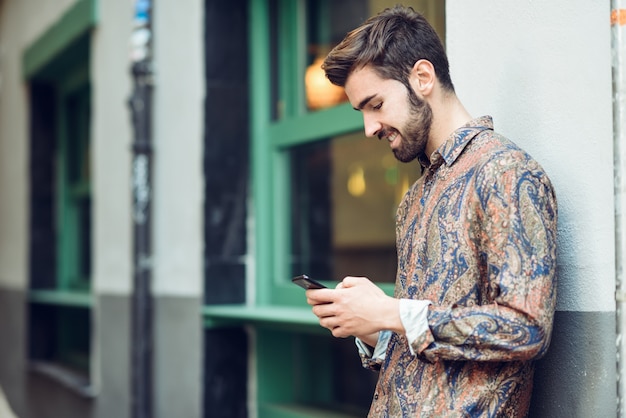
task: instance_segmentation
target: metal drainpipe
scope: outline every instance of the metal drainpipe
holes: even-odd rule
[[[626,329],[626,286],[625,280],[626,266],[626,219],[624,211],[626,207],[626,182],[624,177],[626,173],[626,131],[624,127],[626,120],[626,70],[625,66],[626,50],[625,36],[626,14],[625,0],[611,0],[611,25],[612,37],[611,41],[612,61],[613,96],[613,129],[614,163],[615,224],[616,308],[616,344],[617,374],[617,417],[626,417],[626,407],[624,403],[626,395],[626,343],[624,339],[624,333]]]
[[[128,103],[131,111],[134,131],[132,168],[133,206],[133,289],[131,304],[131,418],[151,418],[153,413],[153,303],[151,290],[152,272],[151,226],[152,176],[152,96],[153,90],[152,45],[152,20],[153,10],[151,0],[134,0],[134,27],[131,40],[131,73],[133,80],[133,91]]]

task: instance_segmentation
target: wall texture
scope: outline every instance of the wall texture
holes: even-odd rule
[[[612,111],[609,2],[559,0],[548,2],[519,1],[447,0],[447,46],[451,62],[451,70],[457,93],[473,115],[490,114],[494,117],[495,128],[527,150],[545,167],[555,186],[559,205],[559,276],[557,313],[551,349],[546,358],[538,363],[532,417],[562,417],[615,416],[615,335],[612,142]]]
[[[155,38],[154,43],[155,76],[154,139],[155,152],[154,197],[154,258],[155,262],[154,291],[158,294],[170,294],[186,296],[199,296],[202,292],[202,265],[203,235],[202,226],[203,193],[202,152],[204,120],[203,115],[205,89],[204,84],[203,28],[204,6],[202,0],[189,0],[184,2],[184,7],[175,2],[161,1],[155,2],[154,19]]]
[[[131,121],[127,102],[132,90],[132,81],[130,76],[129,45],[132,21],[132,2],[121,2],[99,1],[98,8],[99,23],[92,34],[92,45],[90,70],[93,84],[92,129],[92,165],[94,204],[93,209],[93,250],[94,254],[93,285],[96,292],[114,295],[127,295],[131,292],[132,262],[130,255],[132,250],[131,197],[131,144],[132,140]]]

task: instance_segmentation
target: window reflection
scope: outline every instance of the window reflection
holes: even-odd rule
[[[359,132],[335,137],[295,147],[291,151],[292,206],[292,268],[294,275],[305,273],[322,280],[339,280],[348,275],[363,275],[380,282],[393,282],[395,278],[396,261],[395,240],[395,214],[398,203],[408,188],[421,174],[417,162],[406,164],[398,162],[386,144],[373,139],[367,139]]]
[[[336,136],[289,148],[291,169],[291,252],[290,265],[293,275],[306,274],[321,280],[339,280],[348,275],[366,276],[377,282],[394,282],[396,268],[395,233],[395,213],[399,202],[408,187],[416,181],[420,174],[418,162],[404,164],[397,161],[386,143],[366,138],[361,132]],[[347,100],[345,93],[328,82],[320,67],[324,57],[346,34],[371,16],[386,8],[396,6],[396,0],[304,0],[304,24],[300,29],[296,60],[302,72],[293,79],[284,62],[285,48],[280,48],[287,42],[278,29],[272,34],[274,73],[272,78],[274,107],[273,120],[298,114],[295,108],[313,111],[334,106]],[[402,2],[424,14],[445,41],[445,0],[413,0]],[[313,70],[319,70],[314,80],[309,82]],[[294,96],[304,103],[293,105]],[[298,90],[305,94],[286,94]],[[280,7],[273,11],[279,13]]]

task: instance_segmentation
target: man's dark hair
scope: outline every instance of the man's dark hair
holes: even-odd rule
[[[370,65],[381,78],[399,80],[409,89],[408,76],[415,63],[419,60],[424,59],[432,63],[437,77],[445,91],[454,92],[454,88],[450,77],[448,60],[442,43],[434,29],[423,16],[409,7],[398,6],[385,10],[367,20],[364,24],[347,34],[343,41],[328,54],[322,67],[325,71],[328,78],[333,84],[344,87],[347,79],[354,70]]]

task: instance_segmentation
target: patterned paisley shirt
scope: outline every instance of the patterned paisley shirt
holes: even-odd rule
[[[517,146],[493,131],[492,117],[484,116],[473,120],[453,133],[431,157],[423,175],[408,191],[398,209],[396,223],[398,264],[395,298],[431,300],[428,315],[429,329],[411,344],[416,355],[411,354],[406,337],[395,333],[391,335],[384,360],[378,361],[363,357],[364,366],[381,369],[369,417],[526,417],[529,408],[535,359],[543,356],[549,346],[556,298],[556,250],[557,206],[551,183],[541,166]]]

